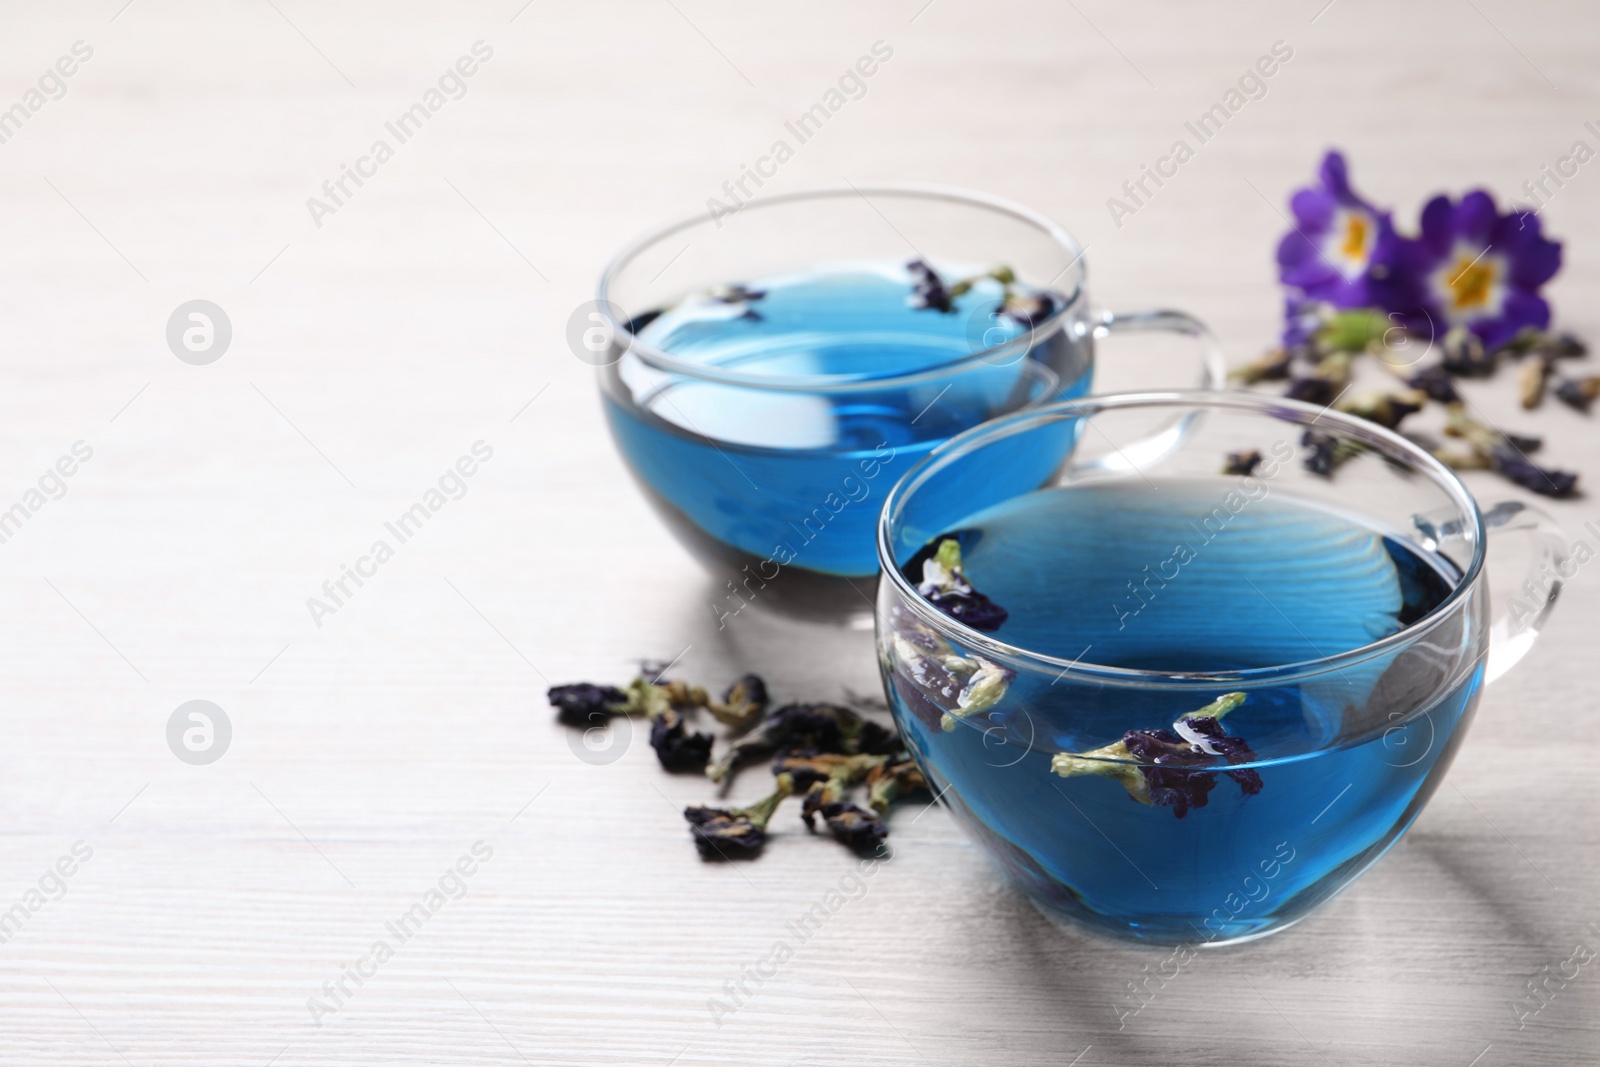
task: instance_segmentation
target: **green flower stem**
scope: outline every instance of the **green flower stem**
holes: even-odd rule
[[[1114,778],[1120,782],[1132,799],[1147,805],[1152,803],[1148,782],[1122,740],[1084,753],[1058,753],[1052,757],[1051,771],[1063,777],[1091,775]],[[1219,697],[1201,709],[1183,716],[1179,720],[1204,718],[1221,719],[1246,701],[1247,693],[1232,692]]]

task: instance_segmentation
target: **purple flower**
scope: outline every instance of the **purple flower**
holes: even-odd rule
[[[1237,765],[1252,763],[1257,757],[1249,744],[1240,736],[1226,733],[1219,719],[1246,701],[1244,692],[1227,693],[1200,710],[1181,717],[1168,728],[1130,730],[1116,743],[1083,754],[1059,753],[1052,757],[1052,771],[1060,776],[1095,775],[1118,778],[1131,799],[1150,806],[1172,808],[1175,818],[1183,819],[1190,810],[1205,807],[1217,780],[1218,759],[1237,768],[1224,771],[1247,797],[1260,793],[1264,785],[1257,771]]]
[[[820,814],[833,837],[859,853],[872,852],[888,835],[887,827],[877,814],[846,801],[836,801],[821,803],[811,815]]]
[[[1551,310],[1538,291],[1561,267],[1562,245],[1543,236],[1539,218],[1534,213],[1515,209],[1501,215],[1490,193],[1476,189],[1455,202],[1443,194],[1434,198],[1422,210],[1420,237],[1404,242],[1402,275],[1408,325],[1419,332],[1442,335],[1454,326],[1470,329],[1491,351],[1511,340],[1524,328],[1546,329]]]
[[[557,719],[563,724],[579,727],[603,727],[612,714],[618,713],[627,702],[627,694],[617,688],[589,683],[575,683],[550,687],[548,691],[549,703],[558,710]]]
[[[1350,185],[1344,156],[1336,151],[1328,151],[1319,170],[1319,185],[1296,191],[1291,200],[1295,228],[1281,240],[1277,255],[1282,283],[1302,291],[1307,297],[1343,308],[1365,307],[1384,302],[1375,298],[1375,281],[1381,283],[1387,276],[1401,246],[1388,212],[1381,211],[1355,192]],[[1292,298],[1285,344],[1293,344],[1291,336],[1303,341],[1304,322],[1296,313],[1296,303]]]
[[[931,309],[943,313],[949,313],[954,310],[953,301],[954,297],[936,270],[921,258],[910,260],[906,265],[913,282],[911,306],[916,309]]]
[[[661,766],[669,772],[700,772],[710,759],[713,742],[711,735],[688,730],[687,721],[678,710],[668,707],[651,720],[650,744],[656,752]]]
[[[931,555],[924,555],[933,542],[907,564],[908,572],[917,560],[921,561],[922,572],[917,587],[918,593],[945,614],[977,630],[990,631],[998,629],[1008,617],[1008,611],[976,590],[967,579],[961,563],[961,544],[956,538],[939,538]]]
[[[683,812],[696,847],[703,859],[712,860],[745,859],[754,857],[763,847],[767,839],[766,828],[779,804],[795,791],[792,777],[785,774],[777,776],[775,792],[747,808],[720,808],[698,805],[686,807]]]

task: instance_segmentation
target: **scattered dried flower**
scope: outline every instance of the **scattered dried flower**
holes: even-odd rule
[[[1255,360],[1233,369],[1229,373],[1230,377],[1244,384],[1256,384],[1263,381],[1287,380],[1290,376],[1293,360],[1290,347],[1278,347],[1268,351]]]
[[[1555,395],[1560,401],[1577,410],[1587,413],[1594,400],[1600,397],[1600,376],[1589,376],[1581,379],[1564,379],[1559,382],[1555,390]]]
[[[1304,467],[1313,473],[1329,477],[1337,467],[1365,450],[1365,446],[1353,439],[1331,432],[1308,429],[1302,435],[1301,444],[1307,450],[1303,460]]]
[[[702,771],[709,760],[714,740],[709,734],[689,732],[685,718],[676,708],[668,707],[651,719],[650,744],[656,752],[661,766],[668,772]]]
[[[1570,496],[1574,492],[1578,478],[1577,473],[1558,469],[1540,467],[1512,449],[1496,449],[1492,454],[1493,468],[1513,482],[1537,494],[1558,498]]]
[[[1497,354],[1488,350],[1478,336],[1464,326],[1457,326],[1450,329],[1440,341],[1441,364],[1448,373],[1461,377],[1486,377],[1493,373],[1497,364]]]
[[[1451,375],[1442,364],[1434,364],[1406,378],[1406,384],[1413,389],[1425,392],[1430,399],[1444,404],[1459,403],[1462,399]]]
[[[720,758],[707,766],[706,773],[711,780],[721,783],[740,767],[768,757],[781,750],[790,750],[847,755],[898,752],[901,743],[898,734],[862,717],[851,709],[835,704],[786,704],[771,714],[756,735],[729,746]]]
[[[766,828],[772,816],[783,800],[794,793],[794,783],[786,774],[776,778],[776,790],[769,796],[749,807],[728,809],[705,806],[688,806],[683,813],[695,844],[703,860],[723,860],[755,857],[767,840]]]
[[[881,815],[885,815],[894,801],[906,796],[928,791],[929,787],[925,776],[910,757],[895,761],[887,761],[872,768],[868,773],[865,780],[868,785],[870,806]]]
[[[769,700],[764,680],[754,674],[746,674],[735,681],[725,691],[720,702],[711,702],[706,706],[714,718],[737,733],[746,731],[755,725],[765,713]]]
[[[565,725],[582,728],[602,727],[611,715],[619,713],[628,700],[627,694],[613,686],[596,685],[589,683],[576,683],[551,687],[547,694],[550,704],[557,709],[557,720]]]
[[[1396,429],[1405,417],[1423,409],[1428,399],[1427,394],[1419,390],[1408,390],[1401,393],[1390,392],[1365,394],[1343,401],[1337,405],[1337,410],[1375,423],[1388,429]]]
[[[827,828],[834,838],[859,853],[873,852],[888,835],[888,829],[883,821],[877,814],[846,801],[836,801],[823,804],[817,809]]]
[[[1243,451],[1230,452],[1226,454],[1223,470],[1223,474],[1246,476],[1252,475],[1262,462],[1263,458],[1259,449],[1251,449]]]
[[[1326,406],[1336,397],[1336,388],[1333,383],[1325,379],[1316,377],[1293,378],[1284,394],[1287,398],[1312,404]]]
[[[1542,355],[1534,353],[1523,357],[1518,368],[1518,383],[1520,402],[1523,410],[1531,410],[1539,406],[1544,397],[1552,369],[1551,361]]]

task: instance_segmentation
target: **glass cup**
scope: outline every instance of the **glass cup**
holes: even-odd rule
[[[1083,250],[1060,226],[1026,208],[984,195],[928,185],[834,187],[753,200],[731,214],[700,214],[647,235],[622,251],[601,275],[598,304],[573,317],[574,350],[598,365],[604,408],[619,449],[645,494],[676,536],[712,570],[719,624],[751,602],[797,615],[834,619],[851,614],[868,627],[878,566],[872,534],[879,503],[896,478],[942,442],[987,420],[1089,392],[1096,340],[1112,332],[1161,329],[1198,339],[1206,383],[1220,388],[1225,370],[1204,326],[1185,313],[1161,310],[1118,315],[1095,308],[1085,294]],[[971,271],[991,290],[1008,277],[1016,292],[1045,298],[1021,318],[998,311],[993,302],[907,314],[913,287],[891,291],[888,307],[845,299],[807,304],[785,282],[824,270],[903,271],[910,260],[932,264],[949,283]],[[686,307],[715,313],[662,339],[663,311]],[[741,329],[761,336],[735,344],[725,337]]]
[[[1437,788],[1463,738],[1483,687],[1527,652],[1560,587],[1546,582],[1563,556],[1561,532],[1539,511],[1510,501],[1481,512],[1461,479],[1424,450],[1377,425],[1299,402],[1245,394],[1174,392],[1106,395],[1058,403],[989,423],[942,444],[892,488],[880,518],[877,630],[881,674],[898,724],[934,793],[1045,914],[1128,938],[1201,945],[1241,941],[1286,928],[1350,883],[1401,836]],[[966,581],[1011,614],[996,629],[978,631],[933,606],[904,571],[948,539],[960,543]],[[1511,528],[1532,534],[1530,577],[1502,616],[1491,620],[1484,538]],[[1308,451],[1328,447],[1345,457],[1329,478],[1305,468]],[[1223,474],[1225,455],[1256,449],[1262,457],[1251,475]]]

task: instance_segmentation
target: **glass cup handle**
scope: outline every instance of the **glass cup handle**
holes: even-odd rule
[[[1212,333],[1200,320],[1185,312],[1168,309],[1153,309],[1122,314],[1100,309],[1092,318],[1089,331],[1096,340],[1114,333],[1150,332],[1171,332],[1194,338],[1198,344],[1202,367],[1201,388],[1220,392],[1226,386],[1227,373],[1220,349]],[[1119,445],[1110,453],[1090,459],[1073,460],[1071,468],[1076,475],[1098,473],[1126,474],[1156,463],[1176,449],[1205,413],[1197,409],[1179,416],[1140,441]]]
[[[1201,387],[1208,390],[1223,390],[1227,383],[1227,372],[1220,348],[1210,330],[1197,318],[1185,312],[1171,309],[1152,309],[1132,312],[1100,311],[1092,333],[1097,339],[1116,333],[1147,332],[1168,332],[1180,334],[1195,339],[1199,347],[1202,368]]]
[[[1504,674],[1527,654],[1549,616],[1562,587],[1568,562],[1567,541],[1559,524],[1544,510],[1516,501],[1501,501],[1483,512],[1484,525],[1490,539],[1506,532],[1528,532],[1531,539],[1527,572],[1519,591],[1511,596],[1491,623],[1489,651],[1485,671],[1485,683],[1491,683]]]

